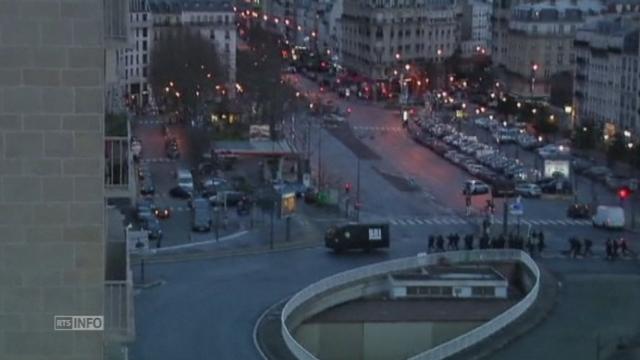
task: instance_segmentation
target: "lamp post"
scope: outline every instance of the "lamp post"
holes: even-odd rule
[[[534,62],[531,66],[531,71],[530,88],[531,96],[535,95],[534,94],[536,78],[536,72],[537,72],[539,68],[538,64]]]

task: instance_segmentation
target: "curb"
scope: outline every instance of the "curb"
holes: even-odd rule
[[[249,233],[247,229],[221,237],[218,239],[207,240],[198,242],[192,242],[184,244],[158,248],[149,250],[152,255],[160,254],[174,250],[188,249],[202,245],[206,245],[213,244],[225,241],[239,237],[243,236]]]
[[[299,242],[292,242],[281,244],[275,244],[273,250],[268,246],[256,246],[238,250],[238,249],[193,253],[185,253],[161,255],[149,256],[137,256],[132,258],[131,265],[136,265],[140,263],[139,259],[144,259],[145,264],[170,263],[201,260],[216,259],[228,257],[247,256],[304,249],[317,247],[321,246],[322,242],[312,241],[301,241]]]
[[[140,284],[134,284],[134,289],[138,289],[143,290],[149,289],[163,285],[167,282],[163,280],[157,280],[148,283]]]
[[[271,360],[265,353],[259,343],[258,336],[258,329],[262,323],[264,317],[268,314],[274,309],[279,306],[283,303],[287,301],[290,297],[286,297],[281,300],[271,305],[264,310],[255,322],[252,333],[254,345],[256,349],[260,355],[263,360]]]

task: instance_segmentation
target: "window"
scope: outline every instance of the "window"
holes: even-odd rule
[[[142,43],[143,47],[143,51],[146,51],[147,49],[147,41],[143,41]]]
[[[226,40],[230,39],[230,34],[229,30],[225,30],[225,39],[228,39]]]
[[[148,71],[146,66],[144,67],[143,68],[143,77],[147,77],[147,71]]]
[[[147,54],[143,54],[142,61],[143,65],[146,65],[148,60],[148,56]]]
[[[485,297],[495,296],[495,289],[494,287],[486,286],[479,286],[475,287],[472,287],[472,296]]]
[[[146,38],[148,35],[148,30],[147,28],[143,28],[142,36]]]

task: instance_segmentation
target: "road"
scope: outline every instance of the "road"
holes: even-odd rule
[[[361,215],[363,220],[383,220],[391,222],[393,243],[391,250],[364,256],[359,253],[335,256],[320,248],[184,263],[147,265],[147,279],[162,279],[167,282],[159,287],[142,291],[136,298],[137,341],[132,347],[132,359],[258,359],[251,336],[254,324],[261,312],[274,303],[294,293],[310,283],[332,274],[365,264],[412,255],[426,249],[426,238],[429,233],[472,232],[475,224],[464,216],[464,200],[460,192],[463,183],[469,176],[442,158],[413,142],[402,129],[398,112],[359,101],[347,101],[340,104],[353,110],[348,120],[350,127],[330,130],[320,126],[318,118],[304,118],[296,122],[297,133],[302,134],[311,126],[311,161],[316,175],[319,165],[334,184],[352,183],[356,192],[358,159],[360,159],[360,196],[363,207]],[[602,272],[637,272],[637,261],[623,261],[613,264],[605,263],[600,257],[603,253],[603,243],[609,233],[564,220],[567,200],[524,200],[528,219],[539,221],[536,226],[545,230],[548,248],[543,261],[558,264],[558,271],[598,268]],[[570,235],[593,238],[597,259],[568,260],[559,252],[567,247],[566,240]],[[298,83],[307,92],[318,91],[302,78]],[[417,186],[407,186],[406,178],[412,178]],[[484,203],[482,198],[474,199],[474,205],[479,206]],[[621,233],[631,239],[632,233]]]

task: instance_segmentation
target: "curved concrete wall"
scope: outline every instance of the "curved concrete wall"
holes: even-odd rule
[[[411,360],[436,360],[443,359],[479,342],[490,336],[522,315],[535,301],[539,292],[540,272],[536,264],[526,253],[519,250],[491,250],[461,251],[431,254],[422,254],[412,257],[378,263],[337,274],[310,285],[292,297],[284,306],[281,317],[281,324],[283,340],[292,354],[299,360],[318,360],[315,356],[301,346],[293,337],[289,329],[294,329],[306,319],[336,305],[382,291],[386,279],[382,276],[391,272],[402,271],[424,266],[436,265],[444,260],[453,264],[459,263],[493,261],[516,261],[526,266],[534,276],[534,282],[528,294],[521,301],[493,319],[467,333],[411,358]],[[363,283],[367,278],[372,280]]]

